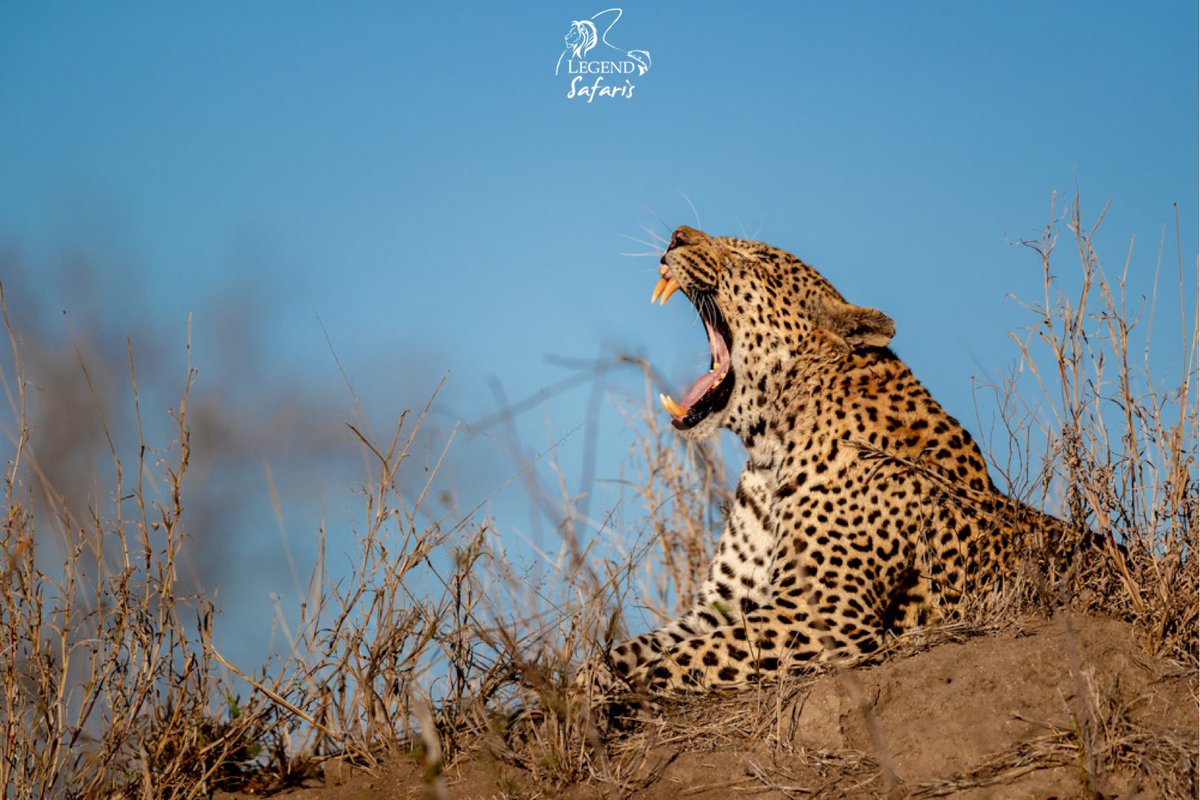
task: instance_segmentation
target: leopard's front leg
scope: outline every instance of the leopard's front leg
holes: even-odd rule
[[[854,662],[878,650],[882,643],[882,634],[876,625],[837,621],[836,614],[825,617],[809,616],[805,609],[774,606],[748,614],[740,621],[682,641],[662,652],[656,659],[639,664],[628,676],[629,683],[653,692],[674,691],[692,692],[740,687],[753,683],[775,680],[781,675],[797,671],[813,663]]]
[[[741,474],[733,503],[704,582],[688,611],[671,623],[617,645],[605,656],[606,666],[614,678],[625,681],[645,665],[659,660],[663,654],[685,641],[735,623],[746,614],[771,603],[774,593],[770,580],[776,546],[774,526],[768,511],[773,478],[767,470],[748,466]],[[593,665],[588,665],[592,673],[599,669]]]

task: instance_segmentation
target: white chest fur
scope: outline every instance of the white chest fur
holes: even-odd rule
[[[740,478],[737,493],[702,592],[710,607],[715,604],[726,617],[735,617],[749,605],[762,606],[771,601],[770,580],[777,528],[772,508],[773,473],[763,469],[755,470],[748,466]]]

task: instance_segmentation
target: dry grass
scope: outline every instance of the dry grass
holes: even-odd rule
[[[119,502],[112,518],[79,519],[42,479],[26,422],[27,396],[20,348],[8,323],[14,361],[11,381],[5,381],[19,426],[11,433],[15,451],[5,470],[4,569],[0,586],[4,639],[0,665],[5,751],[0,773],[7,797],[102,797],[119,787],[146,797],[201,797],[209,787],[238,780],[269,736],[276,712],[260,703],[252,715],[226,692],[211,649],[212,605],[206,598],[180,595],[176,570],[182,543],[182,488],[189,461],[187,407],[193,373],[189,365],[179,406],[170,413],[177,424],[178,439],[159,451],[139,442],[140,457],[131,478],[111,447]],[[43,493],[67,556],[49,570],[40,566],[33,510],[35,492]],[[161,500],[151,500],[147,480],[153,465],[162,469]],[[137,405],[137,379],[130,359],[130,377]]]
[[[574,667],[635,628],[668,617],[694,592],[729,495],[723,457],[713,446],[680,443],[652,403],[659,380],[645,363],[627,358],[603,368],[640,369],[646,397],[623,408],[638,441],[626,492],[644,511],[629,540],[614,534],[609,512],[596,515],[556,470],[547,484],[523,463],[518,469],[533,504],[554,524],[562,544],[542,557],[538,580],[513,565],[496,527],[472,512],[436,523],[427,509],[437,458],[423,487],[404,491],[397,480],[427,413],[402,416],[384,443],[354,429],[375,476],[365,488],[353,566],[347,575],[332,577],[322,531],[318,556],[284,654],[254,669],[232,663],[213,647],[213,603],[179,592],[179,555],[188,545],[187,506],[189,365],[168,443],[145,442],[132,354],[128,366],[138,421],[137,464],[124,464],[107,428],[114,480],[108,505],[60,497],[38,467],[37,433],[27,428],[27,379],[21,344],[5,312],[12,361],[3,374],[14,423],[6,433],[14,449],[5,467],[0,685],[5,748],[0,774],[7,797],[202,797],[221,787],[270,792],[318,774],[330,758],[371,767],[380,759],[416,758],[436,795],[446,763],[480,754],[522,772],[532,785],[557,788],[586,779],[628,793],[655,775],[650,753],[665,749],[720,748],[746,738],[784,747],[778,732],[788,694],[805,691],[812,678],[681,709],[622,734],[567,692]],[[1198,599],[1196,549],[1196,311],[1183,296],[1179,376],[1163,384],[1149,353],[1155,305],[1130,310],[1124,288],[1130,265],[1115,280],[1105,277],[1076,202],[1033,243],[1047,285],[1027,331],[1017,336],[1024,376],[997,386],[1004,452],[994,465],[1013,494],[1064,517],[1073,527],[1113,534],[1130,554],[1072,578],[1072,597],[1042,574],[964,607],[958,622],[896,641],[891,649],[904,653],[1006,626],[1017,609],[1062,607],[1106,613],[1135,622],[1145,651],[1196,669]],[[1079,689],[1071,729],[1055,729],[954,779],[910,789],[918,796],[941,796],[1056,764],[1080,764],[1097,784],[1112,770],[1135,771],[1162,797],[1194,796],[1195,756],[1189,744],[1140,729],[1090,685],[1086,664],[1072,665]],[[757,766],[743,782],[789,795],[836,795],[847,786],[878,786],[880,754],[809,752],[795,755],[827,781],[803,786],[780,767]],[[1065,229],[1079,251],[1079,284],[1059,292],[1050,266],[1058,237]],[[34,514],[40,501],[55,513]]]
[[[1012,334],[1036,391],[1023,391],[1015,379],[1001,390],[1000,417],[1019,466],[1000,469],[1007,493],[1054,513],[1079,531],[1093,530],[1128,549],[1129,558],[1115,558],[1115,573],[1092,577],[1100,590],[1083,599],[1083,606],[1137,622],[1144,634],[1147,651],[1195,662],[1199,607],[1196,576],[1197,486],[1196,308],[1185,287],[1182,253],[1178,246],[1178,318],[1181,340],[1168,351],[1176,354],[1177,379],[1164,379],[1152,345],[1156,310],[1169,315],[1174,309],[1159,309],[1158,289],[1150,298],[1129,297],[1126,288],[1133,262],[1132,245],[1119,277],[1107,277],[1092,243],[1107,209],[1088,227],[1077,195],[1063,216],[1052,199],[1050,218],[1039,240],[1024,242],[1039,257],[1045,290],[1042,302],[1022,304],[1034,319],[1025,332]],[[1063,287],[1057,282],[1051,260],[1064,228],[1075,246],[1080,270]]]

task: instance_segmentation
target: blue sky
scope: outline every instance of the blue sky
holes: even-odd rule
[[[203,387],[251,405],[280,383],[349,406],[327,334],[369,415],[382,426],[450,373],[436,416],[445,426],[494,412],[497,381],[510,399],[532,395],[570,373],[549,358],[591,359],[625,349],[646,355],[679,387],[706,361],[704,339],[685,302],[650,309],[657,260],[621,255],[648,249],[629,238],[696,223],[710,232],[755,236],[787,248],[822,270],[851,302],[880,307],[897,321],[895,348],[953,414],[973,421],[972,378],[1001,374],[1018,355],[1007,333],[1028,319],[1006,296],[1040,297],[1039,263],[1013,240],[1038,236],[1054,190],[1068,198],[1079,185],[1087,218],[1113,203],[1097,242],[1116,272],[1133,241],[1132,293],[1149,292],[1164,226],[1171,245],[1178,203],[1187,293],[1194,293],[1197,244],[1197,8],[1193,2],[775,3],[628,3],[609,40],[622,48],[647,50],[654,61],[631,98],[567,100],[567,78],[553,74],[568,24],[607,8],[589,3],[120,4],[4,2],[0,12],[0,264],[47,316],[89,304],[100,335],[120,342],[151,324],[177,353],[191,312]],[[557,396],[522,419],[520,431],[532,451],[565,434],[566,458],[576,458],[589,395],[586,388]],[[459,456],[466,494],[485,497],[513,472],[492,442],[465,436]],[[346,520],[345,485],[328,488],[311,510],[315,464],[296,485],[295,536],[309,537],[322,519]],[[617,415],[605,410],[601,474],[614,475],[627,448]],[[63,266],[82,257],[91,265],[84,287]],[[254,352],[254,368],[232,368],[241,350]],[[1172,244],[1163,261],[1168,276],[1178,263]],[[1162,364],[1180,363],[1168,346]]]

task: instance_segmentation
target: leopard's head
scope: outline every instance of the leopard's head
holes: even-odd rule
[[[664,394],[661,399],[676,428],[693,438],[703,438],[724,425],[746,440],[757,434],[770,399],[769,387],[776,387],[795,360],[808,357],[835,358],[861,348],[886,346],[895,332],[892,320],[878,310],[848,304],[822,275],[789,253],[761,242],[712,236],[684,225],[676,230],[660,262],[660,277],[651,300],[663,303],[677,290],[681,290],[696,308],[707,332],[711,357],[711,371],[694,382],[677,401]]]

